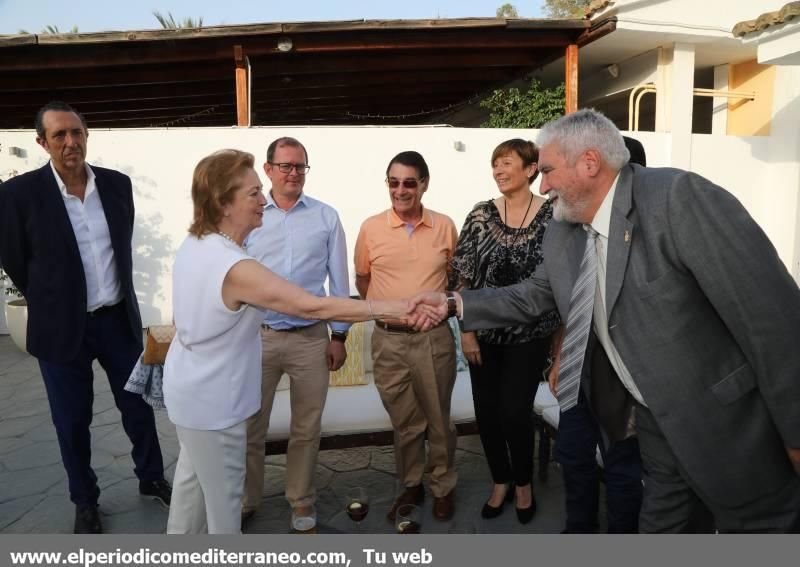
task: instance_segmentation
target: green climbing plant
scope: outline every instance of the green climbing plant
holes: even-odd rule
[[[541,84],[535,77],[525,91],[517,88],[497,89],[491,95],[480,102],[481,107],[489,110],[489,118],[481,127],[498,128],[538,128],[546,123],[563,115],[565,102],[565,88],[563,83],[554,88],[542,88]]]

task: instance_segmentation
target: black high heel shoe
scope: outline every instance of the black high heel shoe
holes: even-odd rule
[[[531,505],[526,508],[520,508],[516,507],[516,512],[518,520],[521,524],[526,524],[530,522],[535,514],[537,509],[537,505],[535,495],[532,495]]]
[[[507,502],[511,502],[514,497],[514,484],[510,483],[503,501],[499,507],[494,507],[489,504],[488,500],[483,506],[481,512],[481,517],[485,519],[492,519],[501,515],[503,511],[504,505]]]

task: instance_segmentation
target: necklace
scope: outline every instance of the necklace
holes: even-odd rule
[[[531,192],[529,202],[527,208],[520,225],[517,229],[517,232],[514,237],[509,247],[513,247],[516,243],[520,235],[526,219],[531,207],[533,199],[533,194]],[[507,201],[505,197],[503,197],[504,201],[504,210],[505,224],[511,228],[513,228],[508,222],[509,218],[507,212]]]
[[[224,232],[219,230],[218,229],[217,234],[218,234],[235,245],[243,250],[244,250],[244,246],[241,245],[237,242],[230,236]]]

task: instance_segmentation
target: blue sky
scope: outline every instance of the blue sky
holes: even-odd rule
[[[264,0],[236,0],[225,2],[218,0],[153,0],[146,2],[134,0],[119,1],[99,0],[0,0],[0,34],[13,34],[23,29],[36,34],[47,25],[54,25],[64,32],[77,25],[81,32],[140,29],[156,29],[160,27],[151,11],[171,12],[176,19],[202,16],[205,25],[301,21],[362,19],[494,17],[496,8],[503,4],[503,0]],[[542,17],[541,10],[544,0],[512,0],[521,17]]]

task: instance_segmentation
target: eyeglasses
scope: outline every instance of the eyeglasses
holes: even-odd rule
[[[402,184],[403,187],[409,189],[415,189],[426,178],[415,179],[417,178],[406,178],[402,180],[395,178],[387,178],[386,181],[388,187],[393,189],[397,188]]]
[[[298,175],[305,175],[309,171],[311,166],[306,164],[298,163],[280,163],[268,162],[269,164],[278,168],[281,173],[290,173],[294,169]]]

